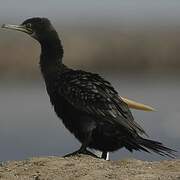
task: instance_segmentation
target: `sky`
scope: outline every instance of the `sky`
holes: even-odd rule
[[[0,0],[0,21],[3,21],[8,18],[9,20],[16,21],[23,20],[29,17],[37,16],[41,16],[48,17],[56,21],[61,21],[67,23],[83,23],[98,22],[100,21],[118,23],[122,22],[133,23],[153,23],[151,22],[160,23],[176,23],[180,22],[180,0],[110,0],[90,0],[92,1],[78,0],[73,1],[67,0],[50,0],[46,1],[42,0],[29,0],[31,1],[23,0]]]

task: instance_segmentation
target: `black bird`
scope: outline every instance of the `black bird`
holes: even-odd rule
[[[174,152],[172,149],[165,147],[162,143],[143,138],[142,135],[146,133],[139,124],[135,121],[127,104],[124,102],[110,83],[97,74],[92,73],[79,70],[74,70],[63,64],[62,60],[64,51],[60,40],[56,31],[49,20],[45,18],[41,18],[37,17],[26,20],[20,25],[10,25],[6,24],[1,27],[5,28],[12,29],[24,32],[28,34],[39,42],[41,46],[40,64],[40,68],[45,81],[47,91],[51,102],[58,117],[61,118],[65,126],[82,144],[80,149],[68,155],[73,155],[82,153],[87,154],[91,154],[86,148],[90,148],[102,151],[102,158],[106,159],[107,152],[112,152],[124,147],[131,152],[134,150],[150,152],[154,152],[164,156],[174,157]]]

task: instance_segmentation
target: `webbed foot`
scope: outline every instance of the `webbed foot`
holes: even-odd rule
[[[98,158],[100,158],[91,152],[87,150],[86,149],[82,151],[81,149],[78,150],[72,153],[70,153],[64,156],[64,157],[77,156],[82,155],[80,154],[89,155],[93,157]]]

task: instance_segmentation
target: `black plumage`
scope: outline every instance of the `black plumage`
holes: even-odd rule
[[[14,29],[28,33],[40,43],[41,47],[40,68],[44,78],[48,94],[49,94],[50,100],[58,117],[61,118],[66,127],[82,144],[81,148],[77,151],[71,154],[71,155],[79,153],[90,153],[87,149],[87,147],[99,150],[103,152],[103,158],[106,158],[107,151],[115,151],[123,147],[132,152],[134,150],[142,150],[148,152],[152,151],[162,155],[173,156],[173,150],[164,146],[159,142],[154,141],[143,138],[142,136],[145,132],[140,125],[137,124],[132,115],[126,103],[122,101],[116,90],[112,86],[109,82],[105,80],[97,74],[92,73],[79,70],[73,70],[66,66],[62,63],[63,53],[63,48],[57,33],[47,18],[32,18],[23,22],[19,29],[14,27]],[[8,28],[8,25],[2,26]]]

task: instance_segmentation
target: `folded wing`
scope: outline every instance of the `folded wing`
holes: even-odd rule
[[[136,132],[141,134],[145,133],[143,129],[135,122],[127,104],[123,101],[115,90],[110,83],[106,81],[98,75],[82,71],[71,71],[71,73],[67,72],[63,74],[59,80],[61,82],[61,86],[59,88],[59,93],[72,105],[77,109],[90,115],[101,121],[108,121],[109,123],[113,123],[119,126],[124,128],[130,132]]]

